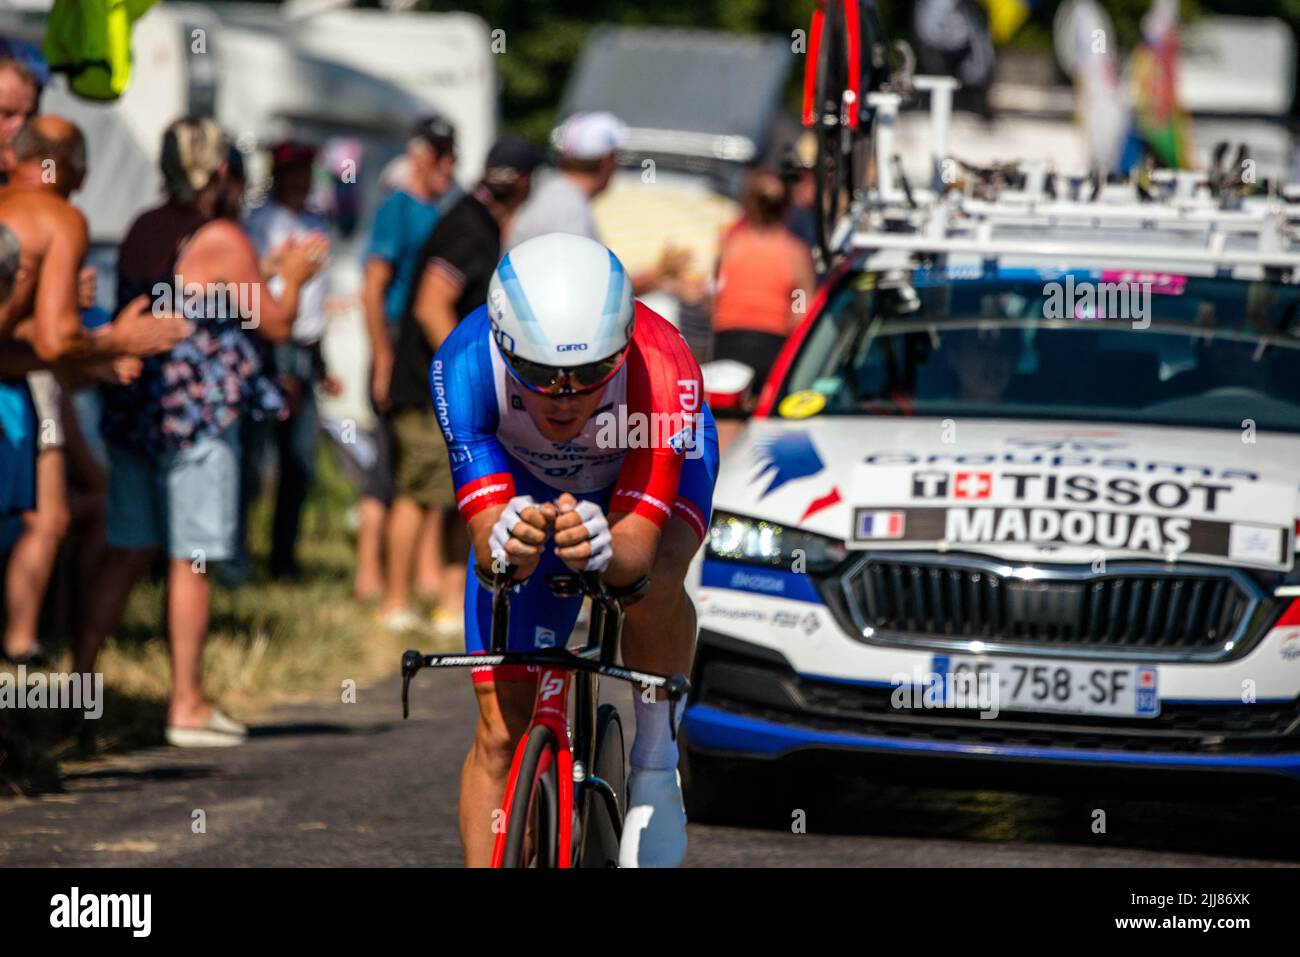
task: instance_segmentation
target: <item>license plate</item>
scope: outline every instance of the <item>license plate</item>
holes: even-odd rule
[[[1159,713],[1156,667],[1142,665],[1097,664],[1073,661],[958,655],[934,655],[931,669],[944,683],[945,700],[973,701],[995,693],[998,710],[1008,710],[1067,713],[1119,717],[1156,717]]]

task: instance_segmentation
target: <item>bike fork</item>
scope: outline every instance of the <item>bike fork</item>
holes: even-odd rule
[[[513,801],[518,775],[531,729],[538,724],[544,724],[552,730],[556,742],[557,818],[556,822],[557,867],[572,868],[572,852],[574,836],[574,762],[567,722],[567,706],[571,672],[545,669],[540,673],[533,719],[516,747],[507,781],[504,805],[495,839],[491,866],[496,869],[503,866],[506,837],[512,813],[528,813],[528,808],[513,808]]]

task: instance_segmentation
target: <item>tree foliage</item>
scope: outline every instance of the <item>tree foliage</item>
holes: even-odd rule
[[[481,16],[491,28],[505,30],[506,51],[497,58],[502,87],[502,125],[541,143],[554,122],[562,91],[590,30],[600,24],[675,26],[742,32],[767,32],[790,36],[795,29],[806,29],[815,0],[652,0],[458,0],[419,0],[418,9],[434,11],[464,11]],[[1179,0],[1184,22],[1205,14],[1278,17],[1288,23],[1300,42],[1300,0]],[[1118,49],[1129,50],[1138,42],[1141,21],[1153,0],[1099,0],[1114,22]],[[1011,45],[1023,49],[1050,50],[1052,19],[1063,0],[1042,0]],[[892,35],[908,38],[913,0],[879,0],[883,18]],[[795,104],[800,76],[791,77],[790,103]],[[362,5],[378,6],[378,0],[365,0]]]

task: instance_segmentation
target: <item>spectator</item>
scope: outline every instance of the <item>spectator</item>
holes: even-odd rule
[[[36,474],[36,501],[38,508],[22,513],[23,528],[11,551],[6,576],[6,626],[3,643],[3,657],[33,667],[45,667],[49,660],[38,640],[37,629],[40,606],[51,575],[59,543],[66,529],[66,500],[62,488],[61,426],[54,422],[47,443],[38,447]],[[42,87],[32,70],[14,58],[0,58],[0,151],[4,157],[0,176],[7,183],[12,142],[24,123],[36,114]],[[58,386],[49,370],[29,372],[27,381],[33,400],[43,398],[45,409],[35,409],[39,421],[50,415],[50,396],[57,398]],[[21,401],[22,380],[13,379],[0,383],[0,389]]]
[[[21,260],[20,242],[17,233],[0,221],[0,306],[7,309],[14,293]],[[18,483],[26,469],[21,457],[0,446],[4,453],[0,457],[0,517],[8,518],[15,512],[8,504],[11,489]],[[14,342],[11,336],[0,337],[0,367],[5,373],[14,372],[22,373],[28,369],[31,356],[31,348]],[[0,435],[0,441],[8,440],[8,434]]]
[[[280,387],[287,399],[288,417],[272,423],[246,418],[244,471],[249,475],[260,479],[266,444],[273,440],[278,462],[278,480],[273,523],[270,568],[272,578],[293,581],[301,577],[296,551],[302,508],[314,477],[319,421],[315,398],[315,387],[326,379],[320,343],[325,329],[325,301],[328,294],[328,275],[322,270],[302,287],[290,341],[276,346],[275,355]],[[306,208],[317,151],[316,146],[290,141],[279,144],[273,151],[271,198],[249,215],[245,227],[262,261],[270,260],[283,243],[329,232],[329,221]],[[277,273],[268,284],[272,294],[280,295],[285,285]],[[255,480],[241,483],[256,492],[261,483]],[[238,543],[246,564],[244,541]],[[246,497],[240,509],[245,512],[249,503]]]
[[[788,190],[789,202],[785,222],[790,231],[808,246],[810,250],[816,245],[816,218],[814,205],[816,201],[816,189],[814,169],[815,147],[811,133],[804,133],[788,150],[783,160],[781,174]]]
[[[26,384],[17,378],[0,382],[5,397],[23,404],[23,390],[30,394],[36,418],[35,508],[22,513],[22,528],[14,542],[5,573],[5,612],[4,658],[43,668],[49,661],[37,634],[44,596],[51,581],[62,539],[74,517],[91,538],[82,542],[88,558],[95,560],[98,525],[95,496],[103,490],[103,472],[98,478],[87,471],[87,458],[76,454],[86,448],[70,395],[49,368],[27,373]],[[35,116],[49,71],[38,51],[20,40],[0,39],[0,167],[0,181],[7,182],[13,161],[13,141],[25,123]],[[84,310],[95,306],[96,280],[94,267],[85,267],[78,275],[78,306]],[[65,445],[74,453],[65,456]]]
[[[68,200],[84,180],[86,168],[85,142],[79,129],[61,117],[48,116],[29,119],[6,149],[11,175],[0,195],[0,217],[18,238],[29,276],[21,281],[4,308],[7,334],[29,347],[27,374],[44,365],[59,363],[66,374],[90,372],[114,356],[142,356],[171,348],[185,333],[184,321],[147,316],[142,301],[92,337],[79,323],[79,306],[87,297],[83,262],[87,245],[86,221]],[[34,376],[36,406],[26,375],[10,375],[0,382],[0,419],[6,458],[15,464],[5,479],[0,509],[25,513],[23,531],[15,546],[6,578],[9,613],[4,643],[6,654],[19,661],[41,665],[47,661],[36,639],[40,608],[68,521],[62,452],[63,432],[58,384],[48,372]],[[139,365],[136,358],[121,368],[129,377]]]
[[[753,170],[747,175],[742,193],[742,220],[728,231],[721,244],[713,311],[714,359],[740,362],[754,370],[751,394],[760,390],[788,336],[805,316],[816,278],[809,248],[785,224],[789,192],[781,178],[767,170]],[[739,420],[719,410],[719,443],[724,449],[740,431]],[[746,414],[747,406],[740,409],[742,419]]]
[[[21,513],[22,528],[12,548],[5,577],[6,621],[2,655],[13,661],[35,667],[45,667],[49,661],[37,635],[41,607],[69,521],[66,463],[64,454],[65,420],[76,431],[62,388],[50,369],[30,371],[25,382],[19,377],[0,382],[7,409],[16,413],[30,397],[35,415],[36,453],[34,496],[36,507]],[[36,114],[48,73],[34,48],[20,42],[3,41],[5,52],[0,57],[0,178],[7,183],[14,157],[13,142],[22,128]],[[79,274],[79,305],[84,309],[95,305],[95,269],[86,267]]]
[[[227,151],[226,187],[218,202],[216,216],[237,222],[242,221],[244,214],[244,203],[247,186],[247,176],[242,152],[232,144]]]
[[[418,529],[427,515],[442,521],[447,564],[434,620],[439,633],[460,631],[467,544],[455,507],[448,455],[432,406],[428,378],[432,356],[460,319],[485,302],[489,280],[500,256],[502,225],[528,196],[533,170],[545,160],[543,152],[521,140],[509,137],[499,140],[490,150],[482,180],[453,206],[439,222],[422,249],[423,272],[400,324],[393,375],[387,398],[391,413],[396,494],[387,523],[387,573],[382,613],[387,627],[406,630],[421,624],[410,608],[410,592]]]
[[[782,179],[765,170],[754,170],[747,175],[742,196],[743,220],[728,233],[721,246],[714,304],[715,359],[733,359],[754,368],[756,386],[764,382],[789,334],[804,317],[814,283],[814,273],[809,249],[783,224],[789,195]]]
[[[5,577],[6,603],[6,626],[4,634],[4,658],[32,667],[47,667],[49,659],[39,642],[37,632],[41,607],[69,521],[65,472],[64,435],[61,412],[62,390],[50,370],[28,372],[27,380],[35,412],[36,441],[35,508],[22,513],[23,528],[12,549]]]
[[[364,275],[363,302],[372,358],[371,396],[376,422],[376,458],[363,483],[357,538],[357,567],[353,593],[362,600],[379,597],[383,590],[383,527],[393,496],[391,438],[386,409],[388,390],[392,375],[397,328],[411,295],[411,287],[421,267],[419,254],[454,188],[455,136],[453,126],[437,116],[424,119],[413,130],[405,158],[407,167],[402,186],[386,199],[376,213]],[[436,594],[440,567],[438,522],[428,521],[417,547],[417,584],[422,594]]]
[[[130,227],[118,254],[118,296],[124,302],[141,290],[171,290],[174,275],[183,288],[208,292],[201,302],[186,300],[182,306],[194,325],[191,334],[168,353],[146,361],[140,377],[128,386],[106,389],[101,430],[109,447],[108,549],[77,648],[77,671],[91,672],[102,641],[117,627],[129,594],[161,548],[167,555],[166,625],[172,656],[172,690],[165,735],[172,745],[201,747],[239,744],[247,734],[244,726],[222,714],[205,699],[201,685],[201,659],[211,608],[207,563],[231,558],[237,524],[239,472],[238,421],[245,414],[279,415],[284,404],[243,325],[276,343],[289,340],[303,285],[319,270],[329,245],[319,234],[288,243],[279,256],[280,296],[267,290],[253,247],[238,225],[216,215],[226,188],[227,141],[213,120],[188,116],[170,124],[164,135],[161,164],[167,198],[161,206],[141,214]],[[239,307],[224,298],[233,289],[239,291]],[[245,302],[253,304],[252,315],[243,314]]]
[[[557,146],[557,173],[541,184],[515,218],[510,229],[507,246],[511,248],[533,237],[554,232],[577,234],[599,241],[590,202],[607,188],[617,168],[617,153],[626,140],[626,126],[609,112],[574,113],[552,134]],[[663,250],[658,266],[631,276],[634,293],[643,295],[666,285],[676,278],[689,262],[690,252],[669,246]]]
[[[9,147],[24,123],[37,113],[42,89],[40,79],[29,66],[10,56],[2,56],[0,60],[0,146]],[[6,180],[9,170],[4,170]]]

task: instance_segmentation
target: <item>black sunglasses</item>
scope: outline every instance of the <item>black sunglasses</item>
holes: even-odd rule
[[[576,395],[591,393],[605,385],[619,369],[623,362],[627,352],[625,348],[602,360],[571,367],[560,367],[536,363],[513,354],[503,348],[501,352],[515,377],[531,390],[547,396]]]

